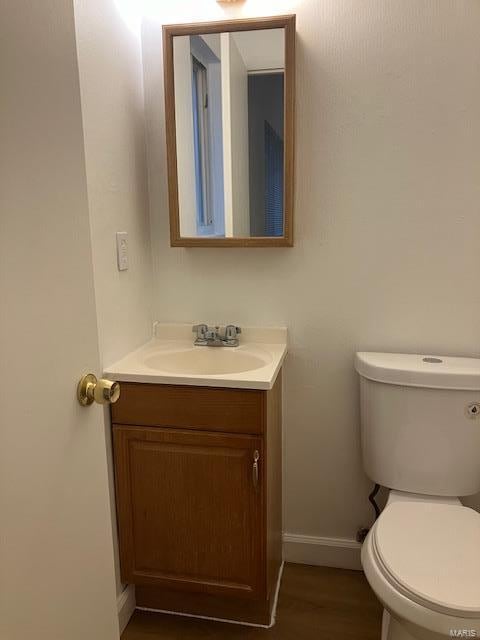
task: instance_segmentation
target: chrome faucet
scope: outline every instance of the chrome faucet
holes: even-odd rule
[[[239,346],[239,341],[238,336],[241,332],[241,328],[234,325],[227,325],[224,329],[222,334],[219,326],[213,327],[209,327],[205,324],[200,324],[193,326],[192,331],[197,335],[194,341],[194,345],[198,346],[221,347],[225,346],[230,347],[234,347]]]

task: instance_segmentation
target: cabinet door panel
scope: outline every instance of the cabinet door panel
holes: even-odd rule
[[[257,596],[265,589],[262,504],[263,500],[262,463],[260,467],[258,488],[254,487],[253,468],[254,451],[259,451],[262,460],[262,440],[253,436],[115,426],[114,436],[122,573],[123,579],[127,582],[209,593]]]

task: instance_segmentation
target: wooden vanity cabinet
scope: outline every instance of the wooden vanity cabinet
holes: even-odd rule
[[[127,383],[122,383],[122,397],[112,408],[117,505],[122,581],[136,585],[137,606],[268,624],[281,560],[281,376],[270,391]]]

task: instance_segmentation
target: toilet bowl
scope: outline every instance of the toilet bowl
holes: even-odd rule
[[[358,353],[355,365],[361,381],[362,449],[364,468],[375,483],[391,488],[386,506],[372,527],[362,547],[362,564],[367,580],[384,607],[382,640],[438,640],[442,638],[480,638],[480,514],[462,505],[458,497],[474,493],[480,489],[480,360],[396,354]]]
[[[406,494],[401,500],[391,500],[370,531],[362,548],[362,565],[369,583],[388,613],[384,617],[382,640],[432,640],[455,637],[480,637],[480,514],[451,500],[418,500],[415,496],[411,501]]]

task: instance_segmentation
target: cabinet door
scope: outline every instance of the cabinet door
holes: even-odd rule
[[[114,425],[114,444],[122,578],[124,582],[214,594],[256,597],[265,591],[264,546],[262,439],[253,436],[224,434]],[[257,481],[253,461],[260,454]]]

